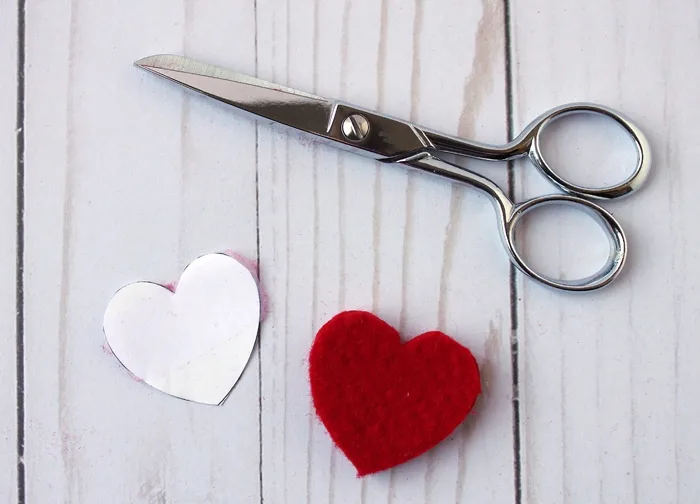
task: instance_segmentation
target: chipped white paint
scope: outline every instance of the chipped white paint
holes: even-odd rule
[[[27,502],[113,503],[165,502],[255,502],[259,500],[259,385],[256,353],[228,401],[218,409],[174,399],[132,380],[115,359],[103,351],[102,315],[113,292],[125,283],[146,278],[164,282],[176,279],[187,264],[203,253],[231,249],[247,257],[256,257],[255,126],[204,100],[184,96],[183,90],[165,86],[132,66],[132,62],[146,54],[169,51],[211,55],[216,62],[253,74],[255,70],[254,13],[252,4],[200,2],[177,6],[170,1],[139,3],[110,0],[99,4],[81,1],[29,4],[27,16],[27,133],[26,294],[27,426]]]
[[[0,313],[0,500],[15,501],[17,493],[17,458],[16,367],[15,338],[16,308],[15,296],[16,236],[16,140],[17,76],[16,70],[17,48],[17,17],[16,2],[7,2],[1,6],[0,26],[0,68],[4,69],[0,74],[0,238]]]
[[[606,205],[618,216],[630,239],[630,259],[625,274],[607,290],[586,297],[561,295],[520,280],[519,327],[520,346],[524,501],[530,504],[558,501],[582,503],[634,502],[691,504],[700,501],[700,482],[696,476],[700,461],[700,395],[696,389],[700,381],[700,340],[697,336],[700,271],[698,233],[692,220],[700,211],[700,201],[693,192],[700,178],[696,167],[700,149],[700,96],[695,90],[700,60],[700,5],[694,1],[675,4],[673,9],[654,1],[594,0],[576,4],[538,0],[514,3],[513,21],[515,116],[516,127],[524,124],[533,114],[553,104],[582,98],[599,101],[624,111],[640,123],[651,138],[654,162],[648,186],[623,202]],[[548,249],[551,264],[564,263],[556,238]],[[527,174],[519,185],[527,192],[537,189],[535,178]],[[595,165],[575,167],[593,180]],[[595,250],[584,250],[582,260],[586,261]],[[560,236],[571,238],[570,233],[560,227]]]
[[[317,94],[340,98],[445,131],[498,143],[507,136],[504,4],[498,1],[309,0],[98,2],[27,2],[26,331],[27,502],[176,503],[208,502],[327,503],[511,502],[515,501],[511,357],[511,316],[507,261],[501,250],[489,201],[470,189],[301,141],[132,69],[131,62],[150,53],[181,53]],[[694,233],[700,104],[694,87],[700,62],[699,4],[592,0],[576,5],[548,0],[510,3],[514,129],[549,107],[582,98],[619,108],[642,125],[652,142],[656,162],[647,188],[625,201],[608,205],[628,232],[632,252],[626,273],[606,291],[578,296],[549,291],[517,276],[517,316],[522,502],[622,502],[695,504],[700,498],[700,484],[694,475],[700,462],[698,340],[697,240]],[[311,413],[305,360],[315,329],[343,308],[371,309],[409,337],[437,326],[472,348],[482,367],[486,393],[467,423],[431,453],[392,471],[360,481]],[[147,278],[168,281],[196,256],[229,247],[254,259],[259,249],[263,283],[270,295],[270,316],[263,324],[259,347],[224,407],[208,408],[171,399],[133,381],[102,349],[101,316],[112,292],[125,282]],[[5,213],[0,214],[3,236],[14,237],[14,76],[0,75],[0,141]],[[568,220],[543,216],[551,230],[533,224],[528,249],[560,272],[594,261],[598,248],[575,247],[576,264],[567,263]],[[14,401],[14,338],[0,340],[0,397]],[[515,164],[517,196],[553,191],[525,164]],[[0,491],[14,495],[16,457],[1,446]],[[1,402],[0,443],[14,452],[14,409]],[[14,13],[3,6],[0,34],[3,48],[14,45]],[[3,324],[14,316],[14,287],[0,294]],[[505,184],[506,167],[470,163]],[[13,239],[2,242],[8,277],[13,278]],[[5,68],[14,66],[14,50],[0,53]],[[581,176],[592,171],[592,164],[580,164]]]
[[[263,494],[266,502],[469,502],[508,502],[513,500],[507,262],[493,251],[498,244],[490,202],[480,195],[429,176],[408,173],[401,168],[378,164],[322,146],[312,146],[259,126],[260,243],[263,280],[271,294],[270,320],[261,328],[262,372]],[[461,129],[495,142],[505,137],[505,100],[502,44],[475,40],[478,29],[503,36],[502,16],[483,15],[478,3],[445,2],[439,10],[390,0],[304,3],[288,10],[284,1],[258,2],[259,77],[319,94],[337,97],[454,133]],[[358,481],[350,463],[335,450],[319,422],[313,418],[309,397],[306,358],[314,332],[339,309],[371,309],[409,337],[438,326],[472,348],[483,366],[487,391],[474,416],[446,442],[426,456],[383,474]],[[464,104],[465,91],[475,96]],[[493,61],[493,65],[479,65],[474,62]],[[476,288],[488,281],[489,289]]]

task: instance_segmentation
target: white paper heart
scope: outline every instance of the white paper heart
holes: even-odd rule
[[[210,254],[198,258],[187,267],[181,276],[174,293],[166,287],[150,282],[136,282],[121,288],[112,298],[106,310],[103,328],[108,345],[119,361],[134,375],[153,387],[173,396],[205,404],[221,404],[240,377],[251,355],[257,335],[260,318],[260,298],[256,281],[250,272],[236,259],[224,254]]]

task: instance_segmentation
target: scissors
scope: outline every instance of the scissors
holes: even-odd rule
[[[638,189],[648,176],[651,160],[649,143],[640,129],[621,114],[607,107],[589,103],[574,103],[553,108],[530,123],[516,139],[502,146],[492,146],[435,132],[396,118],[272,83],[180,56],[170,55],[155,55],[134,62],[136,66],[254,115],[313,135],[336,146],[388,163],[395,163],[432,173],[478,188],[490,196],[497,211],[499,234],[509,258],[524,274],[550,287],[571,291],[589,291],[606,286],[616,278],[624,265],[627,253],[627,242],[623,230],[610,213],[594,202],[626,196]],[[555,119],[578,113],[597,114],[618,123],[633,140],[637,155],[636,168],[626,180],[608,187],[592,188],[571,183],[558,174],[544,158],[541,147],[541,134]],[[525,214],[543,206],[554,204],[568,205],[589,213],[601,227],[609,239],[610,253],[604,265],[595,274],[579,279],[558,279],[538,272],[527,264],[517,247],[516,234],[517,225]],[[440,158],[445,153],[493,161],[506,161],[526,156],[555,185],[565,193],[539,196],[517,204],[509,199],[504,191],[490,179]]]

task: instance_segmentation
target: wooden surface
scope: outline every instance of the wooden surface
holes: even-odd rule
[[[17,202],[16,198],[17,150],[16,114],[17,106],[17,18],[16,4],[0,3],[2,11],[0,16],[0,66],[6,70],[0,72],[0,233],[3,238],[0,242],[0,323],[0,498],[9,502],[17,501],[18,440],[16,354],[16,256]]]
[[[11,503],[471,503],[700,503],[700,410],[697,325],[700,240],[692,220],[700,208],[693,186],[699,179],[700,96],[695,89],[700,61],[700,4],[689,0],[672,7],[649,0],[554,2],[347,0],[290,2],[281,0],[85,1],[0,1],[0,229],[0,272],[0,501]],[[597,101],[624,111],[649,134],[654,154],[653,173],[646,187],[632,198],[606,205],[625,226],[631,249],[627,270],[608,290],[571,296],[541,287],[513,272],[500,246],[490,200],[472,189],[321,146],[253,120],[132,68],[134,59],[163,52],[183,54],[322,95],[339,98],[449,133],[499,144],[546,108],[573,100]],[[315,331],[337,311],[369,309],[400,329],[405,339],[437,327],[472,349],[481,365],[485,391],[474,413],[441,446],[401,467],[360,480],[312,413],[307,376],[307,355]],[[134,381],[103,347],[101,316],[113,291],[132,280],[170,281],[197,255],[227,248],[258,261],[269,308],[253,358],[224,407],[207,407],[173,399]],[[569,212],[548,212],[522,229],[526,253],[544,267],[567,276],[589,267],[601,253],[595,228]],[[551,146],[553,157],[566,160],[565,172],[577,181],[612,182],[624,172],[600,169],[600,159],[617,167],[621,150],[615,128],[583,120],[588,135],[616,151],[612,157],[599,156],[565,125],[556,130],[570,144]],[[511,182],[519,199],[554,190],[526,163],[514,163]],[[507,187],[506,165],[468,164]],[[26,72],[19,139],[16,134],[18,71]],[[16,287],[14,280],[18,254],[25,273]],[[17,205],[25,216],[18,235]],[[24,19],[27,33],[16,37]]]

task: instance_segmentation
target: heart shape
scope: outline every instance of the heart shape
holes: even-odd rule
[[[446,438],[464,419],[473,406],[481,390],[478,365],[470,351],[445,334],[436,331],[424,333],[402,345],[398,331],[369,312],[347,311],[336,315],[318,331],[310,353],[309,371],[314,408],[334,442],[353,464],[361,476],[381,471],[405,462],[425,452]]]
[[[150,282],[135,282],[120,289],[109,302],[104,318],[104,333],[110,349],[120,362],[134,375],[158,390],[177,397],[205,404],[221,404],[240,377],[251,355],[257,335],[260,318],[260,298],[255,278],[239,261],[225,254],[209,254],[196,259],[183,272],[174,292],[166,287]]]

